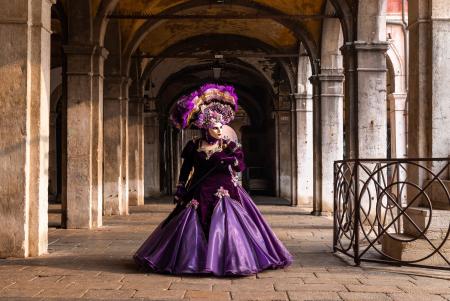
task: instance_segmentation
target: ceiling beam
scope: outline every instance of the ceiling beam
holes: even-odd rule
[[[197,55],[191,54],[163,55],[155,55],[142,53],[140,54],[133,55],[133,57],[143,58],[160,59],[216,59],[237,58],[296,58],[300,56],[307,56],[306,54],[290,53],[281,53],[277,54],[265,53],[252,53],[244,52],[246,53],[234,52],[229,52],[221,54],[201,54]]]
[[[330,15],[324,14],[313,14],[309,15],[299,14],[269,14],[265,13],[249,14],[218,14],[214,15],[210,14],[156,14],[137,12],[125,12],[117,11],[113,13],[106,16],[111,19],[135,19],[156,20],[185,19],[189,20],[206,19],[216,20],[218,19],[241,20],[266,19],[287,19],[294,20],[315,19],[338,18],[335,14]]]

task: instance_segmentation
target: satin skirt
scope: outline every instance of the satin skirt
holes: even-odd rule
[[[278,239],[265,221],[250,197],[242,187],[238,186],[239,201],[226,196],[221,197],[214,208],[211,219],[208,238],[206,238],[199,220],[196,206],[191,203],[168,222],[160,224],[137,251],[133,257],[137,264],[146,269],[157,272],[176,274],[212,274],[220,276],[231,275],[250,275],[266,269],[273,269],[288,266],[292,261],[292,256]]]

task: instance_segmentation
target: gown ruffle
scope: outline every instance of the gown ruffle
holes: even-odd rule
[[[158,272],[176,274],[212,274],[220,276],[229,275],[250,275],[269,268],[279,268],[289,265],[292,261],[292,256],[277,238],[263,218],[250,197],[242,187],[237,186],[239,200],[233,199],[226,195],[221,197],[213,210],[208,239],[206,239],[199,220],[196,207],[191,203],[165,225],[160,224],[138,250],[133,257],[140,266]]]
[[[241,150],[229,142],[228,148],[209,157],[198,151],[195,143],[191,140],[183,150],[182,155],[184,159],[180,174],[180,181],[184,181],[193,167],[194,171],[194,182],[209,170],[214,170],[193,192],[189,197],[190,202],[184,206],[178,205],[164,222],[160,224],[141,246],[133,256],[136,263],[145,269],[163,273],[180,274],[212,274],[220,276],[229,275],[247,275],[256,273],[269,268],[279,268],[289,265],[292,261],[292,256],[278,239],[264,219],[249,195],[232,177],[232,171],[227,168],[217,169],[211,168],[231,153],[236,159],[234,171],[240,171],[245,167]],[[228,152],[231,146],[233,152]]]

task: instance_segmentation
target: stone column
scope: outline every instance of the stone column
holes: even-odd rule
[[[52,111],[50,112],[49,133],[49,167],[48,171],[49,183],[49,197],[50,195],[56,199],[58,194],[58,172],[58,168],[57,151],[58,151],[57,146],[58,141],[57,140],[57,135],[56,131],[57,125],[57,112]]]
[[[160,161],[159,138],[159,122],[154,100],[150,100],[148,104],[148,112],[146,112],[144,116],[145,124],[145,138],[144,136],[145,144],[145,153],[144,170],[145,174],[144,178],[145,182],[145,196],[159,196],[160,192]]]
[[[144,154],[144,114],[144,105],[143,100],[138,103],[138,125],[137,123],[138,129],[137,128],[138,136],[138,156],[137,169],[138,167],[137,174],[138,177],[137,182],[137,197],[139,206],[144,204]]]
[[[49,147],[50,51],[51,20],[50,15],[51,1],[43,0],[29,1],[20,0],[3,3],[4,8],[0,17],[0,33],[3,45],[0,55],[0,98],[2,102],[0,109],[0,196],[0,258],[36,256],[47,252],[48,234],[48,157]]]
[[[386,42],[373,42],[369,43],[362,41],[356,41],[351,43],[346,43],[341,49],[344,55],[344,60],[346,84],[346,91],[350,94],[346,98],[346,120],[348,120],[348,124],[346,128],[348,149],[346,151],[350,158],[386,158],[387,154],[387,116],[386,93],[386,60],[385,55],[388,45]]]
[[[334,161],[343,159],[343,84],[344,76],[341,74],[333,74],[333,70],[322,70],[320,75],[317,76],[317,80],[320,81],[320,133],[321,137],[320,141],[321,145],[320,150],[321,174],[315,174],[320,177],[321,191],[320,208],[321,212],[333,212],[334,190]]]
[[[93,134],[92,147],[94,151],[92,163],[92,178],[93,182],[92,217],[93,227],[98,227],[102,226],[103,205],[103,105],[103,96],[104,66],[104,62],[108,55],[108,51],[102,47],[96,46],[93,57],[93,76],[92,80],[93,86],[92,110],[93,114],[93,128],[92,126]]]
[[[296,179],[297,199],[297,206],[312,207],[313,195],[313,107],[312,84],[308,81],[311,74],[311,65],[308,56],[302,56],[299,58],[298,77],[298,85],[297,89],[298,93],[294,95],[296,122],[296,135],[295,139],[296,143],[296,170],[297,175]]]
[[[386,93],[386,61],[385,54],[387,50],[388,44],[384,42],[375,43],[357,42],[353,43],[357,53],[358,65],[357,69],[358,83],[358,115],[357,119],[358,125],[358,153],[360,158],[385,158],[387,154],[386,141],[387,143],[387,116]]]
[[[104,211],[104,215],[120,215],[124,214],[124,206],[122,205],[123,199],[122,192],[122,142],[123,138],[121,130],[122,124],[122,89],[125,78],[119,75],[106,75],[104,85],[105,85],[104,96]]]
[[[129,108],[129,95],[128,93],[131,82],[131,78],[125,78],[122,88],[123,97],[121,101],[121,109],[120,113],[121,119],[121,162],[122,160],[120,175],[121,173],[121,181],[122,183],[121,188],[122,194],[121,192],[122,199],[121,203],[122,209],[123,214],[128,215],[129,197],[129,160],[128,156],[129,148],[129,132],[128,128]]]
[[[408,157],[448,157],[450,153],[450,95],[448,86],[450,81],[450,58],[449,54],[450,44],[450,7],[447,0],[409,0],[409,39],[410,49],[409,64],[410,68],[408,101],[409,109],[408,152]],[[431,167],[437,172],[440,168],[439,164]]]
[[[321,114],[320,91],[320,82],[318,79],[317,75],[312,75],[310,80],[313,85],[313,180],[313,208],[312,215],[320,215],[322,211],[322,166],[321,157],[322,153],[321,149],[322,145],[321,140],[322,136],[321,131]]]
[[[275,116],[277,141],[276,148],[277,146],[276,154],[277,152],[278,170],[278,175],[277,179],[278,185],[278,196],[292,201],[291,180],[291,167],[292,169],[290,158],[291,160],[291,123],[290,117],[291,113],[290,110],[283,110],[285,109],[275,111]]]
[[[129,135],[128,144],[129,175],[129,205],[134,206],[139,205],[138,192],[139,170],[139,106],[140,98],[130,98],[128,106],[128,131]]]
[[[344,148],[344,159],[352,159],[356,158],[356,151],[357,147],[355,144],[357,141],[356,137],[357,131],[355,130],[357,127],[356,120],[357,100],[357,90],[356,55],[351,43],[345,43],[340,49],[343,56],[343,68],[345,81],[344,82],[344,121],[345,119],[344,130],[345,134],[344,141],[345,141]]]
[[[358,40],[352,42],[350,46],[353,52],[356,57],[357,87],[356,101],[357,109],[349,114],[356,114],[355,120],[358,126],[350,130],[356,131],[356,146],[355,155],[360,158],[385,158],[387,155],[387,116],[386,93],[386,52],[388,48],[388,44],[386,41],[386,9],[387,1],[360,0],[358,8],[357,25],[356,29]]]
[[[406,100],[407,96],[406,93],[393,93],[388,95],[388,100],[390,104],[390,112],[391,134],[391,158],[404,158],[407,156],[406,149],[406,134],[407,136],[406,121],[407,115]]]
[[[67,228],[91,228],[101,225],[101,195],[102,179],[100,173],[103,153],[102,146],[102,109],[100,109],[100,93],[101,87],[99,80],[101,67],[94,67],[94,63],[99,64],[102,59],[98,57],[100,54],[93,45],[68,45],[64,48],[67,59],[67,197]]]

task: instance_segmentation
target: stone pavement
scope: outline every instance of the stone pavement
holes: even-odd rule
[[[131,258],[135,250],[173,207],[162,202],[132,208],[129,216],[104,217],[104,227],[96,230],[68,230],[51,228],[49,234],[49,254],[38,258],[0,260],[0,300],[96,300],[100,299],[115,300],[286,300],[412,300],[442,301],[450,299],[450,272],[411,268],[401,268],[365,263],[360,267],[352,267],[344,258],[331,254],[332,220],[328,217],[312,217],[304,210],[287,206],[260,205],[259,207],[279,237],[284,242],[295,257],[295,264],[283,270],[266,271],[253,276],[228,278],[181,276],[145,274],[137,270]]]

